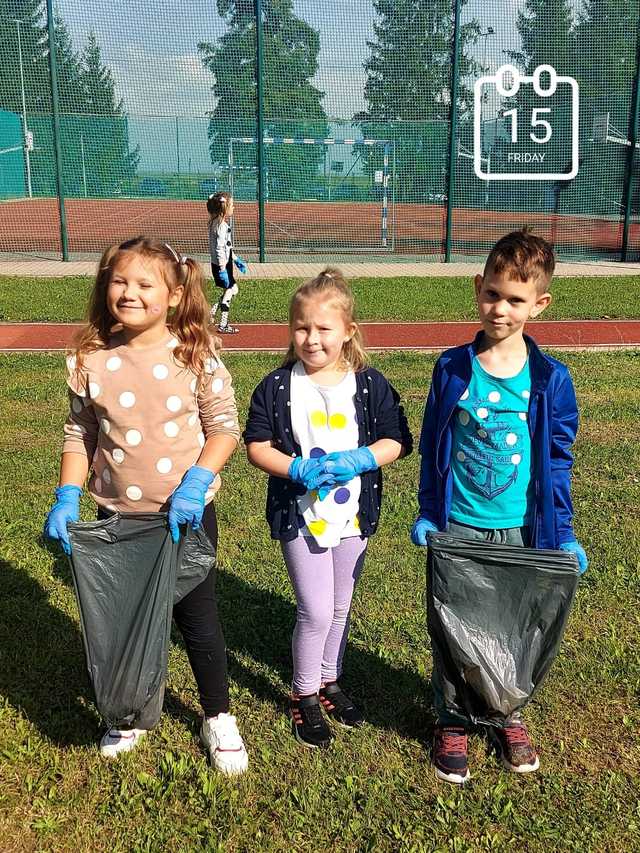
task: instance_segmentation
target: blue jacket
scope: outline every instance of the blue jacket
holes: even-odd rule
[[[412,451],[412,438],[398,394],[380,372],[372,368],[365,368],[355,374],[356,390],[354,401],[358,422],[359,446],[369,445],[382,438],[390,438],[402,444],[406,456]],[[243,436],[246,444],[271,440],[276,448],[292,458],[301,454],[301,449],[293,437],[290,410],[291,364],[273,371],[264,378],[253,392],[246,426]],[[297,496],[305,493],[305,488],[286,478],[269,476],[267,494],[266,514],[273,540],[291,541],[297,537],[299,528],[305,522],[298,513]],[[382,497],[382,473],[379,469],[362,474],[358,517],[362,535],[371,536],[377,528]]]
[[[524,336],[528,346],[531,375],[531,394],[529,408],[529,427],[532,443],[532,472],[534,501],[531,528],[533,547],[557,549],[561,544],[575,539],[572,524],[573,511],[570,494],[571,473],[573,457],[570,449],[575,439],[578,426],[578,412],[574,388],[567,366],[542,352],[530,337]],[[452,502],[453,480],[450,467],[452,448],[452,431],[451,420],[459,400],[471,381],[473,356],[483,333],[480,332],[472,343],[451,349],[442,354],[435,366],[425,410],[419,448],[422,459],[418,497],[421,514],[443,531],[446,527]],[[496,519],[496,528],[500,527],[499,519]]]

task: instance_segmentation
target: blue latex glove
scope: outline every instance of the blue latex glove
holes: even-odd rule
[[[234,259],[234,263],[237,269],[244,275],[247,271],[247,266],[243,259],[235,255]]]
[[[228,273],[226,269],[222,269],[219,273],[220,280],[221,280],[225,289],[229,289],[232,286],[229,279]]]
[[[291,480],[304,486],[307,491],[320,490],[320,487],[332,486],[337,483],[333,475],[327,473],[324,466],[324,460],[328,457],[324,456],[317,459],[306,459],[302,457],[295,457],[292,461],[288,470],[288,474]],[[327,490],[321,489],[324,493],[321,500],[326,496]]]
[[[578,560],[580,574],[584,574],[588,567],[588,561],[586,553],[584,549],[576,539],[571,541],[560,544],[560,550],[575,554]]]
[[[74,485],[65,485],[55,488],[56,502],[48,514],[45,522],[44,533],[46,537],[59,542],[67,555],[71,555],[71,544],[68,536],[67,527],[68,522],[79,522],[79,503],[82,489]]]
[[[179,524],[190,524],[194,530],[198,529],[201,523],[205,505],[205,495],[215,476],[209,469],[193,465],[185,474],[181,482],[171,495],[168,518],[169,529],[174,543],[178,543],[180,535]]]
[[[354,450],[333,452],[326,455],[324,465],[325,470],[334,476],[336,483],[341,484],[347,483],[355,477],[368,471],[377,470],[379,466],[371,450],[367,447],[361,447]]]
[[[411,532],[411,539],[413,543],[418,546],[427,546],[428,543],[427,538],[428,534],[438,532],[437,526],[430,520],[422,516],[419,516],[414,523]]]

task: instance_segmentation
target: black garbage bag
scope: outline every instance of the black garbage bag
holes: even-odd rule
[[[172,542],[165,513],[116,514],[106,519],[93,522],[69,524],[68,528],[72,549],[71,564],[89,676],[99,712],[109,725],[126,724],[149,729],[159,721],[163,701],[173,605],[204,579],[214,565],[216,556],[212,543],[202,528],[196,531],[188,527],[177,545]]]
[[[558,651],[578,584],[579,572],[576,556],[563,551],[543,550],[454,538],[446,534],[429,535],[427,567],[427,621],[434,659],[446,709],[474,723],[500,727],[507,717],[523,708],[541,685]]]

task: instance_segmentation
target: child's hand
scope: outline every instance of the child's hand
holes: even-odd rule
[[[215,476],[210,470],[197,466],[193,466],[188,469],[179,485],[174,491],[170,499],[170,505],[168,517],[168,523],[172,538],[175,544],[180,540],[179,524],[190,524],[194,530],[198,529],[201,523],[205,505],[205,495]]]
[[[240,272],[241,274],[245,274],[247,271],[247,266],[243,259],[235,255],[234,262],[236,267]]]
[[[411,532],[411,539],[413,543],[418,546],[426,547],[428,543],[427,538],[429,533],[434,533],[438,532],[437,526],[430,520],[422,516],[419,516],[414,523]]]
[[[305,459],[302,457],[295,457],[292,461],[288,470],[288,474],[291,480],[304,486],[307,491],[319,490],[323,487],[336,485],[336,481],[333,475],[326,472],[324,465],[324,460],[328,457],[324,456],[318,459]],[[325,493],[322,497],[327,497]]]
[[[566,552],[573,553],[576,555],[578,561],[580,574],[584,574],[589,566],[587,555],[584,549],[576,539],[572,541],[567,542],[560,544],[560,549]]]
[[[55,488],[56,502],[48,514],[45,522],[44,531],[45,536],[55,541],[59,541],[66,555],[71,555],[71,544],[68,536],[67,523],[79,521],[79,503],[82,489],[74,485],[66,485]]]
[[[220,280],[221,280],[225,289],[229,289],[232,286],[229,279],[228,273],[226,269],[222,269],[219,273]]]
[[[347,483],[355,477],[368,471],[377,470],[379,466],[371,450],[367,447],[361,447],[353,450],[330,453],[323,457],[325,470],[334,476],[336,483],[341,484]]]

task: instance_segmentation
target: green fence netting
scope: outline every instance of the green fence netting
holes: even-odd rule
[[[58,109],[54,109],[46,3],[41,0],[0,1],[0,252],[61,256],[63,209],[67,256],[95,255],[110,243],[143,231],[177,243],[183,251],[207,256],[206,199],[211,192],[231,189],[237,201],[234,224],[236,245],[249,256],[275,260],[307,256],[439,260],[482,256],[502,233],[526,223],[553,242],[561,259],[640,259],[640,192],[638,140],[640,0],[356,0],[200,0],[187,4],[158,0],[114,0],[110,4],[59,0],[52,15]],[[262,68],[258,67],[256,47],[258,7],[264,46]],[[258,93],[264,130],[262,161],[258,155]],[[551,76],[539,66],[551,67],[559,82],[550,93]],[[519,76],[496,73],[509,64]],[[577,120],[571,82],[576,81]],[[457,49],[457,81],[451,78]]]

